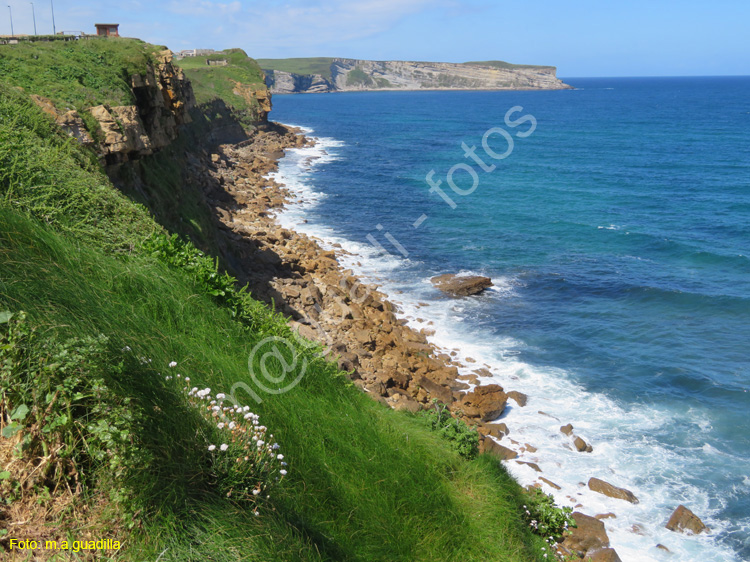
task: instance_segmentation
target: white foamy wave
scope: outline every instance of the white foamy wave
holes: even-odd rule
[[[510,461],[505,465],[522,485],[538,482],[541,475],[562,487],[558,492],[542,482],[543,490],[554,495],[559,505],[573,507],[589,514],[614,512],[617,518],[604,520],[612,545],[624,562],[641,562],[675,560],[715,562],[731,562],[737,559],[730,549],[712,540],[726,529],[726,524],[716,517],[724,505],[703,486],[690,484],[690,475],[700,473],[703,451],[717,454],[711,445],[666,448],[653,435],[677,422],[692,424],[696,432],[710,430],[707,416],[698,411],[684,412],[651,406],[638,410],[628,409],[603,394],[587,391],[573,380],[572,374],[554,367],[536,367],[517,360],[525,342],[486,331],[472,319],[486,306],[486,298],[515,299],[520,282],[517,278],[491,275],[494,287],[481,298],[448,299],[434,288],[417,263],[391,254],[384,255],[368,243],[349,240],[329,225],[308,223],[305,214],[326,196],[315,189],[312,176],[316,167],[339,158],[337,149],[345,145],[334,139],[319,138],[315,147],[288,150],[273,177],[297,196],[297,200],[278,215],[281,224],[317,238],[324,248],[346,250],[339,255],[340,264],[357,272],[365,281],[377,283],[413,328],[435,331],[429,340],[463,366],[458,369],[463,374],[486,368],[493,375],[480,377],[483,384],[495,382],[509,390],[519,390],[529,395],[528,404],[523,409],[510,400],[502,419],[512,430],[502,443],[519,452],[518,461],[533,462],[543,470],[540,475],[528,465]],[[711,535],[688,536],[668,531],[664,526],[673,509],[681,503],[686,504],[712,528]],[[593,476],[631,490],[640,500],[638,504],[612,499],[589,490],[585,484]],[[578,453],[570,438],[560,432],[560,426],[573,423],[574,433],[593,445],[593,453]],[[656,549],[657,543],[666,546],[672,554]],[[466,270],[462,275],[488,274]],[[616,224],[598,228],[616,230]],[[741,485],[750,486],[747,476]]]

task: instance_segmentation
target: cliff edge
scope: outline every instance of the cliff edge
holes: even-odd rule
[[[458,63],[404,61],[377,61],[341,58],[326,59],[259,59],[258,62],[264,70],[267,84],[272,93],[318,93],[343,91],[398,90],[483,90],[568,89],[572,88],[556,77],[556,68],[551,66],[516,65],[500,61],[489,61]]]

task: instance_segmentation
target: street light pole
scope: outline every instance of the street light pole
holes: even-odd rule
[[[35,12],[34,3],[32,2],[30,2],[32,9],[32,13],[34,25],[34,35],[37,35],[37,30],[35,16]]]
[[[54,13],[54,9],[53,0],[50,0],[51,7],[52,13],[53,33],[53,35],[56,35],[56,31]]]
[[[15,36],[14,31],[12,15],[12,9],[10,5],[8,5],[9,12],[10,16],[11,32],[11,36]]]

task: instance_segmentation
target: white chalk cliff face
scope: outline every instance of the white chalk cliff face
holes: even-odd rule
[[[331,77],[327,78],[319,74],[309,75],[294,74],[277,70],[266,70],[267,83],[273,93],[319,93],[337,91],[451,89],[492,90],[519,89],[569,89],[570,87],[557,78],[555,67],[535,66],[494,65],[475,63],[444,63],[400,61],[376,61],[349,59],[333,59],[331,66]]]

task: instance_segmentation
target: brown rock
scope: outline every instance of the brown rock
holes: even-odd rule
[[[541,480],[553,488],[557,490],[561,490],[561,487],[555,483],[549,480],[544,477],[539,477],[540,481]]]
[[[399,410],[407,411],[413,413],[417,413],[421,408],[419,404],[414,400],[402,394],[398,394],[390,401],[394,409]]]
[[[528,398],[527,395],[517,391],[511,391],[507,393],[508,398],[513,399],[520,407],[524,407],[527,403]]]
[[[509,429],[505,423],[498,424],[481,424],[480,427],[481,432],[486,435],[490,435],[493,437],[500,439],[505,436],[509,434]]]
[[[481,452],[490,454],[502,460],[508,460],[516,458],[518,456],[516,452],[508,448],[496,443],[491,438],[485,438],[482,442],[482,450]]]
[[[588,486],[591,490],[613,498],[625,500],[635,504],[639,503],[639,501],[633,493],[626,489],[617,487],[607,482],[597,478],[591,478],[588,482]]]
[[[390,387],[394,386],[402,389],[406,389],[411,379],[410,375],[401,371],[394,371],[389,374],[386,380],[386,386]]]
[[[670,549],[669,549],[665,546],[661,544],[657,544],[656,547],[658,549],[662,550],[666,552],[671,553]]]
[[[493,285],[490,278],[481,276],[461,276],[454,274],[445,274],[431,278],[431,282],[440,290],[452,296],[467,296],[476,294]]]
[[[542,471],[540,467],[535,463],[526,461],[515,461],[519,464],[523,464],[527,465],[537,472],[541,473]]]
[[[587,444],[580,436],[576,436],[574,440],[574,445],[578,452],[593,452],[593,447],[589,444]]]
[[[594,551],[609,547],[609,539],[603,523],[597,519],[584,514],[580,512],[574,512],[572,516],[576,523],[577,527],[572,529],[572,533],[563,540],[563,546],[576,553],[581,557],[585,556],[589,551]]]
[[[572,424],[568,424],[566,425],[561,427],[560,430],[563,434],[570,436],[572,433],[574,428],[573,428]]]
[[[602,548],[592,551],[588,551],[585,558],[585,562],[622,562],[620,558],[617,554],[615,550],[611,548]]]
[[[607,512],[609,513],[595,515],[595,518],[601,520],[612,518],[616,518],[615,514],[611,512]]]
[[[418,379],[417,383],[429,394],[430,398],[435,398],[441,403],[450,405],[454,400],[453,394],[450,388],[441,385],[432,381],[424,376],[422,376]]]
[[[703,523],[699,517],[683,505],[679,505],[672,514],[666,526],[667,529],[677,532],[683,532],[688,531],[694,534],[699,534],[705,531],[709,531],[708,527]]]
[[[465,394],[461,400],[460,406],[469,417],[479,417],[481,422],[491,421],[498,418],[503,412],[508,398],[499,385],[493,384],[489,385],[476,387],[473,391]]]

